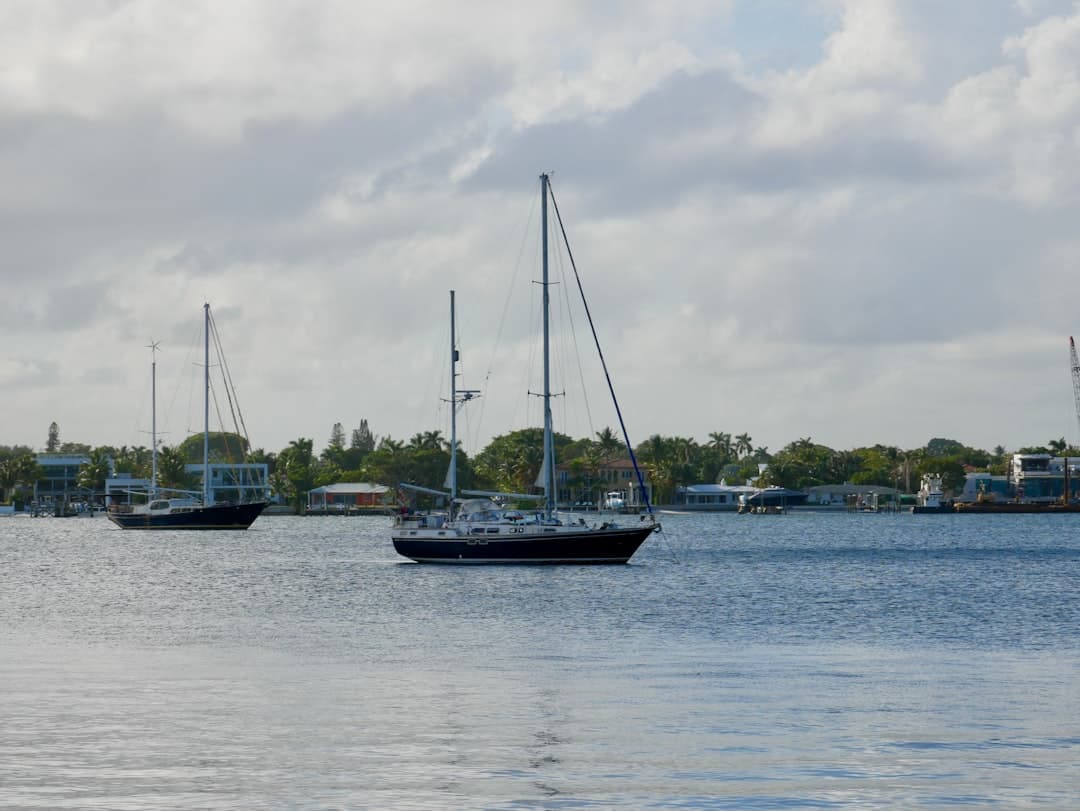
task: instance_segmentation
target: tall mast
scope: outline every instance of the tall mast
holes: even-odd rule
[[[540,175],[541,185],[542,267],[543,331],[543,398],[544,420],[544,447],[543,486],[545,498],[545,512],[549,517],[554,509],[556,493],[555,486],[555,467],[550,388],[549,313],[550,309],[548,271],[548,174]]]
[[[209,309],[209,303],[204,303],[204,426],[203,449],[203,505],[209,507],[210,476],[209,465],[209,343],[210,320]]]
[[[450,498],[449,513],[452,514],[458,491],[457,444],[457,436],[456,417],[458,405],[466,403],[480,394],[479,390],[461,389],[457,388],[457,364],[460,360],[460,353],[457,348],[456,335],[455,291],[450,290],[450,367],[451,388],[449,400],[451,411],[450,461],[444,486],[450,490]]]
[[[157,456],[158,452],[156,428],[156,353],[159,343],[152,341],[148,348],[152,351],[152,450],[151,493],[151,497],[155,496],[157,489]]]
[[[456,419],[457,403],[456,372],[456,363],[458,359],[458,352],[456,346],[455,321],[455,291],[451,289],[450,294],[450,366],[451,396],[450,400],[451,410],[450,464],[448,475],[448,481],[451,498],[449,508],[452,512],[457,495]]]

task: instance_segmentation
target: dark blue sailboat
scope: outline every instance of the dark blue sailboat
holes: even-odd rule
[[[456,477],[456,412],[459,405],[474,396],[476,392],[458,392],[456,385],[458,354],[454,339],[454,294],[451,290],[451,460],[448,478],[449,492],[413,488],[449,498],[449,509],[440,513],[409,514],[396,517],[391,535],[396,552],[419,563],[498,564],[626,564],[650,534],[659,529],[649,504],[644,480],[629,443],[616,400],[616,408],[648,513],[633,525],[621,526],[614,522],[588,523],[582,518],[563,520],[555,511],[556,484],[550,384],[548,247],[547,238],[549,177],[541,174],[542,281],[544,346],[544,454],[539,483],[543,490],[542,505],[533,511],[505,507],[501,500],[508,497],[518,501],[534,497],[517,494],[499,494],[464,491],[467,500],[459,500]]]
[[[238,503],[213,503],[210,494],[209,435],[209,373],[210,365],[209,348],[211,325],[209,304],[204,304],[204,417],[202,474],[203,486],[201,496],[183,492],[177,497],[168,496],[157,488],[156,380],[156,359],[152,364],[152,468],[149,490],[138,495],[145,499],[143,503],[129,504],[110,504],[107,513],[108,518],[121,529],[150,530],[246,530],[268,505],[265,496],[265,488],[258,492],[256,498]],[[151,349],[156,352],[157,344],[151,344]]]

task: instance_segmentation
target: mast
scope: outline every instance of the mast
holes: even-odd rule
[[[204,302],[204,420],[203,453],[203,506],[210,507],[209,493],[210,489],[209,454],[209,340],[210,323],[209,304]]]
[[[450,491],[450,502],[447,513],[452,516],[458,492],[457,441],[456,415],[458,407],[480,395],[479,390],[469,389],[458,389],[457,384],[457,364],[460,360],[460,352],[457,348],[456,331],[455,291],[450,290],[450,367],[451,388],[449,401],[451,408],[450,462],[444,484]]]
[[[457,443],[456,426],[457,397],[456,380],[456,363],[458,359],[458,352],[456,346],[455,323],[455,291],[450,289],[450,358],[451,372],[450,376],[451,386],[451,413],[450,462],[448,474],[448,483],[450,491],[450,502],[449,509],[452,513],[454,503],[457,496],[457,466],[456,447]]]
[[[157,492],[157,456],[158,452],[156,428],[156,353],[159,343],[152,341],[148,348],[152,351],[152,448],[151,495],[152,499]]]
[[[544,443],[543,480],[542,484],[545,498],[545,513],[549,518],[554,510],[556,493],[555,484],[555,474],[554,445],[552,423],[550,381],[550,356],[549,313],[550,309],[549,288],[548,245],[548,175],[545,173],[540,176],[541,186],[542,266],[543,332],[543,398],[544,420]]]

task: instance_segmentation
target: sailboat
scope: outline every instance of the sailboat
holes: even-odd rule
[[[204,304],[204,419],[202,473],[203,484],[201,494],[167,491],[158,488],[157,477],[156,384],[156,354],[152,364],[152,462],[150,488],[143,494],[146,502],[128,505],[110,504],[107,514],[110,520],[122,529],[155,530],[246,530],[267,506],[264,487],[257,490],[255,499],[238,503],[213,503],[211,497],[211,468],[209,460],[210,341],[211,321],[209,304]],[[152,342],[150,349],[155,353],[158,345]]]
[[[548,248],[547,237],[549,178],[543,173],[541,181],[542,268],[544,355],[543,379],[544,455],[539,484],[544,495],[510,494],[466,490],[458,493],[456,461],[456,415],[458,407],[477,393],[457,391],[457,365],[460,358],[455,339],[454,294],[451,290],[450,410],[451,414],[450,466],[447,479],[448,492],[403,485],[413,490],[448,498],[447,511],[395,516],[391,537],[396,553],[421,563],[488,564],[626,564],[650,534],[660,528],[649,505],[644,480],[628,441],[627,445],[648,511],[635,525],[622,526],[614,522],[587,523],[584,518],[562,519],[555,510],[556,485],[550,385]],[[506,506],[507,499],[518,503],[532,498],[540,502],[535,510],[523,510]]]

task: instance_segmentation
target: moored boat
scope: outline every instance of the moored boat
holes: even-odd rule
[[[935,474],[926,474],[922,478],[917,496],[917,502],[911,509],[912,514],[943,514],[956,512],[953,501],[945,498],[942,483],[942,476]]]
[[[158,487],[157,467],[156,390],[156,342],[150,346],[155,358],[152,364],[152,468],[149,488],[144,491],[126,493],[130,501],[133,496],[141,501],[125,504],[113,503],[108,506],[108,518],[122,530],[246,530],[268,505],[264,490],[253,492],[254,498],[237,502],[214,502],[211,496],[211,467],[209,461],[209,443],[210,359],[209,348],[212,325],[209,304],[204,304],[204,417],[202,473],[202,492],[198,494],[166,490]]]
[[[644,497],[647,512],[635,525],[623,526],[613,521],[587,523],[584,518],[563,518],[555,511],[556,483],[550,388],[548,264],[547,233],[549,178],[541,174],[541,201],[544,349],[544,407],[543,458],[538,484],[544,495],[461,491],[467,499],[458,499],[456,456],[456,414],[459,406],[477,394],[472,391],[458,392],[456,380],[459,357],[455,335],[454,294],[451,290],[450,405],[451,420],[450,467],[447,477],[448,492],[411,488],[447,498],[446,511],[418,514],[406,512],[396,517],[391,533],[394,549],[401,555],[421,563],[486,564],[626,564],[650,534],[659,529],[648,501],[644,481],[623,427],[623,435]],[[536,509],[520,510],[515,505],[532,500],[540,503]]]

